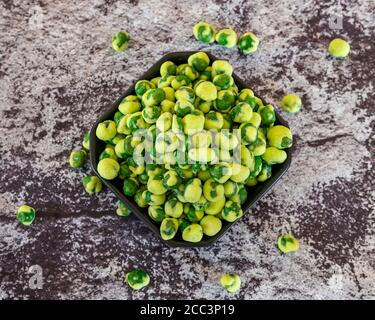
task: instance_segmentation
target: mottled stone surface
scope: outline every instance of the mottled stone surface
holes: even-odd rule
[[[88,298],[131,299],[185,298],[250,299],[342,299],[375,299],[374,174],[374,133],[375,5],[374,1],[290,1],[209,1],[203,5],[203,1],[44,1],[0,0],[0,299]],[[171,249],[162,244],[137,218],[121,219],[114,214],[115,198],[108,190],[93,198],[84,193],[80,180],[91,170],[73,170],[66,164],[70,150],[80,144],[83,132],[89,129],[100,113],[165,52],[202,49],[231,61],[237,73],[269,102],[278,107],[283,94],[294,92],[302,96],[305,104],[302,112],[293,116],[282,112],[298,138],[291,168],[274,190],[261,201],[214,246],[202,249]],[[239,32],[252,31],[259,35],[262,43],[256,55],[245,57],[236,51],[198,43],[192,37],[192,25],[200,20],[212,22],[217,28],[231,26]],[[124,273],[138,266],[150,272],[153,283],[145,290],[133,293],[123,282]],[[338,61],[327,56],[326,48],[329,40],[339,34],[350,41],[352,49],[349,59]],[[292,231],[301,241],[301,249],[297,254],[281,255],[276,248],[277,235]],[[218,284],[218,276],[224,272],[239,272],[243,281],[241,292],[228,295]],[[37,219],[30,228],[22,227],[15,219],[16,208],[25,202],[38,209]],[[128,30],[132,37],[129,50],[123,53],[115,53],[110,46],[111,35],[121,29]],[[39,264],[43,269],[44,284],[41,290],[30,290],[28,268]],[[343,29],[333,29],[330,20],[334,14],[343,18]]]

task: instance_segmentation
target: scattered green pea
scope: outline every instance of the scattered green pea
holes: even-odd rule
[[[285,253],[294,252],[299,250],[299,242],[294,236],[290,234],[285,234],[287,235],[281,235],[278,239],[278,247],[281,252]]]
[[[349,54],[350,50],[350,46],[348,42],[340,38],[335,38],[330,42],[328,47],[328,51],[330,55],[336,58],[344,58]]]
[[[101,192],[102,188],[102,183],[98,177],[96,176],[86,176],[83,180],[82,182],[86,192],[90,194],[98,193]]]
[[[17,220],[22,224],[26,226],[28,226],[32,224],[35,219],[36,214],[36,210],[33,208],[27,205],[23,205],[19,207],[17,211]]]
[[[202,21],[198,23],[193,27],[193,33],[196,40],[206,43],[213,43],[215,40],[215,32],[216,34],[214,27],[207,23]]]
[[[250,32],[245,32],[240,38],[238,42],[238,47],[241,52],[245,54],[249,54],[255,52],[257,49],[259,44],[259,40],[254,34]]]
[[[129,40],[130,38],[128,33],[126,32],[120,31],[112,37],[112,46],[115,51],[123,51],[127,49]]]
[[[132,213],[130,209],[126,206],[124,202],[120,201],[118,201],[117,204],[116,214],[119,216],[124,217],[128,217]]]
[[[87,153],[85,150],[81,149],[82,150],[73,150],[70,155],[69,162],[70,166],[74,168],[81,168],[85,165],[87,157]]]
[[[233,293],[239,290],[241,285],[241,277],[236,274],[226,274],[220,277],[220,283],[228,292]]]
[[[126,281],[130,287],[134,290],[139,290],[149,285],[150,281],[150,277],[147,273],[142,270],[138,269],[135,269],[130,272],[126,274]]]
[[[216,34],[215,39],[218,44],[227,48],[232,48],[236,46],[238,38],[236,33],[233,29],[227,28],[221,30]]]
[[[85,148],[83,149],[89,150],[90,148],[90,133],[88,132],[87,131],[84,135],[82,143],[82,146]]]
[[[282,108],[287,111],[291,113],[295,113],[299,112],[302,106],[302,101],[300,97],[296,95],[292,94],[285,96],[282,100]]]

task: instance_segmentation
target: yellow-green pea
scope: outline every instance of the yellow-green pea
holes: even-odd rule
[[[247,145],[255,143],[258,136],[258,131],[256,127],[253,124],[249,123],[244,123],[240,125],[241,138],[241,142],[245,145]]]
[[[259,107],[258,112],[260,115],[262,119],[262,124],[266,126],[272,126],[276,119],[275,116],[274,107],[271,105],[265,105],[267,106],[263,106]]]
[[[139,290],[146,286],[150,283],[150,279],[149,275],[145,272],[139,269],[136,269],[126,274],[126,281],[130,287],[134,290]]]
[[[201,180],[200,180],[196,178],[194,179],[192,179],[187,182],[186,185],[184,193],[184,197],[187,202],[192,203],[198,202],[202,194],[202,191]]]
[[[171,87],[165,87],[161,89],[164,91],[165,95],[165,100],[162,101],[162,102],[166,100],[173,102],[175,101],[175,90]],[[162,106],[162,103],[161,104]]]
[[[163,240],[171,240],[176,234],[178,230],[179,224],[178,220],[175,218],[164,218],[160,226],[160,233]]]
[[[123,191],[125,195],[131,197],[135,195],[138,189],[139,185],[138,181],[134,178],[126,178],[128,179],[124,179],[123,186]]]
[[[189,222],[195,223],[200,221],[203,217],[204,215],[204,211],[196,209],[197,208],[193,205],[195,204],[186,203],[184,206],[184,213],[186,217]]]
[[[168,171],[163,174],[163,185],[166,189],[170,190],[174,188],[178,185],[180,184],[181,180],[177,173],[175,171],[171,170]]]
[[[228,181],[224,183],[224,191],[225,197],[230,198],[236,194],[237,194],[239,189],[238,184],[231,180],[228,180]]]
[[[200,80],[211,81],[212,79],[212,67],[210,66],[208,66],[205,70],[201,72],[200,76],[197,78]]]
[[[172,61],[167,61],[163,63],[160,68],[160,74],[162,77],[166,75],[176,75],[176,71],[177,67]]]
[[[163,208],[162,206],[158,206],[152,205],[148,207],[148,213],[151,219],[157,222],[161,222],[165,217],[165,213]]]
[[[233,86],[234,82],[232,76],[225,74],[218,74],[220,75],[216,75],[213,79],[213,83],[218,89],[219,90],[228,89]]]
[[[212,140],[212,136],[206,131],[201,131],[203,132],[199,132],[191,136],[191,143],[192,147],[198,148],[201,147],[209,147],[211,144]]]
[[[203,237],[203,230],[201,226],[199,224],[193,223],[188,226],[183,230],[182,235],[183,240],[187,241],[188,242],[196,243],[201,241]]]
[[[192,67],[199,72],[202,72],[209,66],[210,60],[208,56],[205,52],[197,52],[197,53],[190,55],[188,59],[188,64]]]
[[[272,127],[270,127],[267,131],[267,136],[268,142],[270,146],[275,147],[279,149],[289,148],[292,146],[293,142],[293,137],[291,132],[290,129],[284,126],[280,125],[276,125]]]
[[[199,110],[194,110],[189,114],[185,115],[182,120],[183,127],[184,129],[184,133],[188,135],[192,135],[203,130],[204,129],[205,119],[204,114]]]
[[[237,163],[233,163],[232,166],[232,173],[231,180],[237,183],[243,183],[246,181],[250,174],[250,169],[247,167]]]
[[[225,130],[220,132],[215,135],[215,144],[224,150],[232,150],[236,148],[238,146],[239,142],[237,136],[227,130]]]
[[[253,111],[250,105],[245,102],[240,102],[231,110],[230,114],[233,121],[239,123],[246,123],[250,121],[252,116]]]
[[[292,94],[285,96],[282,100],[282,108],[287,111],[291,113],[294,113],[299,112],[302,106],[302,101],[300,97],[296,95]]]
[[[209,172],[210,171],[199,171],[198,174],[198,178],[202,181],[204,182],[210,179],[211,178]]]
[[[150,106],[158,105],[165,99],[165,95],[164,90],[163,90],[159,88],[154,88],[146,91],[142,97],[142,102],[145,107]]]
[[[205,116],[205,121],[204,128],[207,130],[217,129],[218,130],[222,129],[224,122],[224,120],[222,114],[219,112],[213,111],[209,111]]]
[[[189,65],[187,64],[182,65],[184,66],[179,66],[178,74],[180,75],[184,75],[190,79],[190,81],[193,81],[197,79],[199,75],[200,74]]]
[[[294,236],[290,234],[285,234],[287,235],[281,235],[278,239],[278,247],[281,252],[285,253],[294,252],[299,250],[299,242]]]
[[[328,51],[330,55],[336,58],[344,58],[349,54],[350,50],[350,46],[348,42],[343,39],[339,38],[335,38],[330,42],[328,47]]]
[[[127,127],[133,132],[138,130],[139,129],[145,129],[149,127],[149,124],[146,123],[143,118],[142,113],[143,112],[136,112],[132,114],[131,113],[127,120]]]
[[[107,141],[108,145],[115,146],[118,142],[126,137],[124,134],[118,134],[120,133],[116,134],[116,136],[110,140]]]
[[[164,207],[165,214],[170,217],[177,218],[181,217],[181,216],[183,213],[183,204],[175,198],[171,198],[165,202]]]
[[[233,293],[239,290],[241,285],[241,279],[238,275],[234,274],[226,274],[220,277],[220,283],[228,292]]]
[[[130,38],[128,32],[121,31],[117,33],[112,37],[112,46],[115,51],[123,51],[127,49],[128,47],[128,43]]]
[[[260,156],[265,153],[266,147],[266,142],[260,134],[260,132],[258,129],[258,136],[254,143],[248,145],[249,150],[253,152],[254,156]]]
[[[215,202],[224,197],[224,186],[221,184],[217,182],[212,179],[206,180],[203,186],[203,193],[206,199],[211,202]]]
[[[193,33],[196,40],[206,43],[211,43],[215,41],[215,30],[213,26],[205,22],[200,21],[200,22],[193,26]]]
[[[253,125],[254,127],[259,128],[259,127],[261,123],[261,117],[259,113],[255,112],[253,112],[252,115],[251,120],[250,118],[249,123]]]
[[[162,89],[166,87],[170,87],[172,83],[173,79],[174,81],[175,76],[166,75],[162,77],[161,77],[158,82],[157,87],[160,89]]]
[[[142,114],[144,121],[150,124],[156,123],[156,122],[159,117],[161,113],[161,108],[158,106],[149,106],[151,107],[146,107],[142,110]]]
[[[141,98],[145,92],[151,89],[155,88],[155,84],[147,80],[139,80],[135,85],[135,92],[137,96],[137,97]],[[155,80],[158,81],[158,80],[159,79]]]
[[[215,215],[220,213],[224,207],[226,201],[224,196],[220,198],[219,197],[217,201],[213,202],[209,202],[209,204],[207,208],[205,209],[205,213],[209,215]]]
[[[245,54],[249,54],[255,52],[257,49],[259,44],[259,40],[256,36],[256,35],[251,32],[245,32],[240,38],[238,42],[238,47],[241,52]]]
[[[217,157],[215,151],[210,148],[202,147],[200,148],[191,148],[188,152],[188,158],[194,162],[203,163],[215,162],[217,161]]]
[[[259,181],[255,178],[249,178],[246,183],[246,185],[251,187],[255,186],[258,182]]]
[[[147,190],[145,192],[144,190],[144,195],[142,195],[145,199],[147,204],[150,205],[163,205],[165,202],[166,198],[166,194],[156,195]]]
[[[280,150],[274,147],[268,147],[265,152],[262,156],[262,158],[266,163],[270,165],[283,163],[286,159],[287,158],[287,154],[284,150]]]
[[[171,128],[172,124],[172,115],[170,112],[166,112],[162,114],[161,115],[158,119],[157,118],[156,125],[157,129],[162,132],[166,132],[167,131]]]
[[[211,178],[215,181],[219,183],[223,184],[228,180],[231,178],[232,173],[231,166],[229,163],[222,162],[212,166],[209,170]]]
[[[175,91],[175,98],[178,100],[186,100],[192,103],[194,102],[195,98],[195,94],[193,89],[189,87],[184,86]]]
[[[253,109],[256,107],[257,103],[256,96],[255,98],[254,93],[252,90],[248,88],[243,88],[239,93],[237,99],[237,103],[241,102],[245,102],[250,105]]]
[[[128,114],[134,113],[141,110],[141,104],[137,96],[133,95],[132,95],[125,97],[121,102],[118,108],[121,113],[125,115]]]
[[[174,113],[174,109],[175,103],[172,101],[166,99],[162,101],[160,105],[161,109],[161,113],[167,113],[165,112]]]
[[[243,212],[241,208],[240,203],[234,202],[230,200],[226,202],[221,214],[222,214],[223,219],[229,222],[233,222],[239,218],[243,215]]]
[[[117,134],[116,125],[114,121],[110,120],[105,120],[105,121],[98,124],[96,131],[96,135],[98,139],[105,141],[112,139]]]
[[[82,182],[86,192],[90,194],[99,193],[102,189],[102,183],[98,177],[94,176],[88,176],[84,178]]]
[[[27,205],[23,205],[18,208],[16,216],[17,216],[17,220],[22,224],[26,226],[28,226],[32,224],[35,219],[36,215],[36,210],[33,208]]]
[[[190,78],[185,75],[180,74],[176,76],[175,77],[171,82],[171,86],[174,90],[178,90],[180,88],[184,86],[191,86],[191,82]]]
[[[227,112],[234,106],[235,102],[235,93],[230,89],[226,89],[224,90],[220,90],[217,95],[217,100],[214,101],[214,108],[222,112]]]
[[[87,153],[85,150],[81,149],[82,150],[73,150],[70,155],[69,159],[69,163],[71,167],[76,168],[81,168],[85,165],[87,157]]]
[[[203,194],[202,194],[199,200],[196,202],[192,204],[194,208],[198,211],[203,211],[207,208],[209,204],[207,200],[204,196]]]
[[[150,81],[150,82],[153,86],[155,89],[158,85],[159,81],[161,77],[159,75],[158,77],[152,78]]]
[[[167,191],[163,184],[163,176],[161,175],[156,175],[158,176],[154,176],[148,180],[147,187],[147,189],[151,192],[156,195],[161,195],[166,193]]]
[[[270,178],[272,174],[272,167],[266,163],[263,163],[262,168],[258,176],[257,177],[257,181],[259,182],[263,182]]]
[[[89,150],[90,148],[90,133],[88,132],[87,131],[84,135],[82,143],[82,146],[85,148],[83,149]]]
[[[182,117],[190,113],[194,110],[194,105],[190,102],[188,100],[182,99],[181,100],[177,100],[176,104],[175,102],[174,110],[177,116]]]
[[[254,156],[252,152],[244,145],[241,144],[240,148],[241,164],[249,168],[251,172],[254,168]]]
[[[208,113],[210,111],[213,104],[213,102],[211,101],[203,101],[202,99],[198,98],[196,98],[195,101],[195,107],[204,113]]]
[[[145,191],[145,188],[143,187],[138,190],[134,196],[134,200],[139,207],[142,208],[146,208],[147,206],[147,204],[144,191]]]
[[[100,160],[97,167],[98,172],[103,179],[111,180],[115,179],[119,173],[120,167],[119,163],[115,160],[110,158],[107,158]]]
[[[224,60],[215,60],[212,64],[212,77],[214,78],[216,75],[221,74],[226,74],[230,76],[232,76],[233,71],[233,67],[230,65],[228,61]]]
[[[230,115],[231,114],[225,113],[223,115],[223,120],[224,120],[222,129],[228,129],[228,130],[233,128],[233,122]]]
[[[232,48],[236,46],[238,38],[236,33],[233,29],[227,28],[221,30],[216,34],[215,39],[218,44],[227,48]]]
[[[117,131],[119,134],[123,134],[127,135],[131,134],[132,131],[131,130],[127,125],[127,122],[129,118],[132,114],[126,114],[128,115],[124,115],[120,120],[117,125]]]
[[[124,217],[128,217],[131,213],[131,211],[122,201],[118,201],[117,205],[116,214],[119,216]]]
[[[207,215],[201,219],[200,224],[202,228],[204,234],[208,236],[213,236],[217,234],[221,229],[222,227],[222,223],[220,219],[216,217],[211,215]]]
[[[195,93],[198,97],[204,101],[211,101],[216,100],[217,96],[217,89],[215,85],[212,82],[208,81],[202,81],[196,86],[195,91]]]

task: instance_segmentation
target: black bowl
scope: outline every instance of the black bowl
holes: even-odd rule
[[[209,246],[221,237],[235,223],[230,223],[223,220],[223,226],[219,233],[212,237],[205,236],[200,243],[190,243],[182,240],[181,234],[179,232],[174,239],[166,241],[161,238],[159,230],[160,223],[153,221],[149,216],[146,208],[140,208],[132,199],[125,196],[122,191],[122,181],[118,179],[109,181],[101,178],[97,171],[97,167],[100,153],[104,150],[105,143],[97,138],[95,133],[97,125],[105,120],[112,119],[120,103],[124,97],[135,94],[134,89],[134,84],[127,91],[110,106],[107,112],[100,116],[92,128],[90,134],[90,157],[91,165],[95,173],[103,182],[108,188],[112,190],[117,197],[126,204],[133,213],[139,218],[163,241],[170,246],[175,247],[198,247]],[[262,183],[260,183],[253,187],[247,187],[248,193],[248,197],[246,202],[242,206],[244,214],[260,199],[268,192],[289,168],[291,161],[291,149],[286,149],[287,155],[287,160],[282,164],[272,166],[272,174],[271,178]],[[158,76],[161,64],[166,61],[172,61],[177,64],[187,63],[187,58],[198,51],[185,51],[183,52],[173,52],[165,55],[150,68],[140,79],[151,79]],[[233,74],[234,80],[240,90],[244,88],[249,87],[237,75]],[[280,115],[276,113],[276,124],[280,124],[288,127],[287,123]],[[211,61],[219,60],[211,54],[206,52]]]

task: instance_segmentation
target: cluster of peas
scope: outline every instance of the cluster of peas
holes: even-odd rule
[[[216,60],[210,66],[210,60],[206,53],[200,51],[190,56],[186,64],[176,65],[170,61],[164,62],[160,68],[160,77],[149,80],[140,80],[135,85],[135,95],[130,95],[124,98],[112,120],[106,120],[98,125],[96,131],[97,138],[108,143],[100,156],[97,170],[101,177],[108,180],[117,178],[123,180],[123,191],[126,196],[133,197],[139,207],[146,208],[151,219],[160,223],[160,235],[165,240],[173,239],[180,229],[183,240],[196,243],[201,241],[204,235],[211,237],[217,234],[222,228],[222,220],[232,222],[243,216],[241,205],[246,201],[247,195],[246,186],[253,186],[270,178],[272,173],[272,165],[284,162],[288,154],[283,150],[292,146],[292,133],[286,126],[274,125],[275,119],[274,108],[270,105],[264,105],[261,99],[255,96],[251,89],[238,90],[232,76],[233,68],[226,60]],[[156,163],[143,164],[144,151],[149,147],[152,160],[160,160]],[[137,133],[146,131],[149,138],[145,140]],[[238,161],[233,161],[235,148],[239,153]],[[178,153],[182,150],[185,157],[181,160]],[[238,136],[231,132],[232,129],[238,129]],[[214,145],[219,147],[220,152],[215,152]]]

